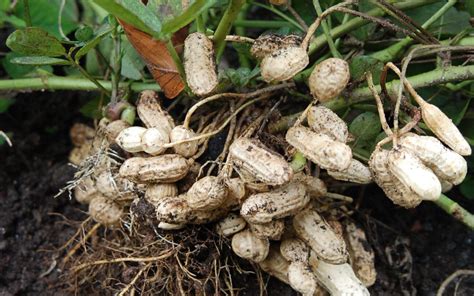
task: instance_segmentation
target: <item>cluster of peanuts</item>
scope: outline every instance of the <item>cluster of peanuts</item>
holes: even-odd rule
[[[363,230],[347,219],[342,224],[336,217],[337,213],[321,210],[329,195],[325,182],[316,176],[295,171],[283,156],[269,148],[261,141],[246,135],[235,138],[229,146],[226,167],[215,176],[200,177],[200,166],[196,161],[201,142],[198,134],[185,125],[175,126],[174,120],[160,105],[157,94],[151,91],[143,91],[137,103],[137,113],[144,126],[130,126],[123,121],[101,122],[105,131],[103,140],[125,152],[124,161],[118,164],[109,159],[96,170],[76,188],[76,199],[89,205],[89,213],[96,221],[109,226],[118,224],[126,206],[132,209],[143,201],[154,208],[153,218],[159,228],[167,230],[181,229],[187,225],[216,222],[216,230],[220,235],[231,238],[232,250],[239,256],[256,263],[265,271],[276,277],[304,295],[324,295],[324,289],[332,295],[369,295],[367,288],[375,282],[374,254],[370,248]],[[348,144],[351,140],[347,125],[336,113],[321,105],[310,104],[299,121],[286,132],[285,141],[334,179],[362,184],[375,181],[393,202],[405,207],[414,207],[424,200],[436,200],[443,188],[459,184],[466,175],[467,165],[462,156],[470,154],[470,148],[452,122],[436,107],[426,102],[419,101],[424,121],[434,134],[453,150],[446,148],[437,138],[409,133],[401,134],[390,151],[379,147],[373,152],[368,166],[353,158],[352,151]],[[264,35],[255,40],[250,52],[261,60],[261,77],[268,82],[288,81],[309,64],[309,58],[301,37],[293,35],[284,36]],[[191,33],[185,41],[184,61],[187,83],[194,94],[202,96],[214,92],[218,84],[212,41],[203,33]],[[308,84],[315,101],[326,102],[338,96],[346,87],[350,78],[349,67],[346,61],[334,57],[317,64],[309,77]],[[83,150],[82,143],[96,141],[90,137],[78,144],[73,155]]]

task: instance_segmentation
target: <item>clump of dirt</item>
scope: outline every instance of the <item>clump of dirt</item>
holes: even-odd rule
[[[71,295],[70,273],[61,269],[61,263],[68,250],[59,250],[74,234],[82,221],[87,218],[85,207],[79,205],[65,194],[57,198],[52,198],[72,177],[74,170],[67,163],[67,156],[72,147],[68,133],[70,126],[75,122],[88,121],[75,111],[87,100],[75,92],[37,93],[20,95],[9,111],[0,115],[0,125],[4,131],[13,132],[13,147],[1,146],[0,177],[0,277],[0,295]],[[376,252],[377,282],[370,290],[373,295],[433,295],[444,279],[458,269],[474,269],[474,233],[430,203],[425,203],[413,210],[408,211],[394,206],[374,185],[350,193],[351,196],[361,196],[356,202],[357,209],[354,217],[366,230],[369,240]],[[181,231],[175,235],[175,243],[192,252],[201,265],[190,268],[190,272],[203,279],[216,271],[212,267],[214,261],[220,258],[220,272],[225,273],[228,265],[233,288],[239,288],[239,295],[259,295],[262,284],[269,295],[297,295],[292,289],[263,273],[258,281],[259,274],[250,264],[231,255],[227,242],[211,236],[210,226],[200,226]],[[124,269],[117,269],[107,284],[118,291],[133,279],[143,265],[136,264]],[[474,280],[466,277],[461,281],[457,279],[446,291],[446,295],[466,295],[474,295]],[[79,295],[87,293],[105,293],[100,278],[89,277],[88,282],[76,282]],[[120,229],[113,232],[99,230],[98,235],[112,241],[114,235],[120,235]],[[461,203],[469,210],[474,210],[474,203],[460,198]],[[152,242],[160,239],[155,232],[146,233]],[[216,286],[203,287],[206,292],[215,291]],[[97,238],[93,236],[91,246],[98,246]],[[74,260],[81,260],[83,254],[81,249]],[[179,266],[168,265],[170,273]],[[189,240],[190,234],[201,241]],[[454,190],[450,195],[456,197]]]

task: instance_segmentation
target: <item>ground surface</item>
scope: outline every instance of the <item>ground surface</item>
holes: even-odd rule
[[[75,230],[65,223],[65,218],[77,221],[86,217],[76,203],[64,196],[54,199],[56,193],[72,175],[72,170],[67,164],[68,153],[71,148],[67,131],[73,122],[86,121],[75,111],[85,102],[76,93],[37,93],[20,95],[16,104],[5,114],[0,114],[0,126],[2,130],[13,132],[14,148],[0,146],[0,295],[66,295],[60,270],[56,268],[48,274],[43,274],[51,267],[55,260],[59,261],[58,253],[53,251],[65,243]],[[378,281],[371,291],[373,295],[399,295],[404,294],[434,295],[438,287],[445,278],[458,269],[474,269],[474,233],[431,204],[423,204],[415,210],[409,211],[395,207],[373,186],[366,189],[360,202],[360,209],[355,216],[358,221],[365,225],[377,254]],[[243,287],[240,295],[258,295],[258,289],[250,277],[236,277],[234,286]],[[294,295],[291,289],[275,280],[270,280],[267,291],[269,295]],[[458,284],[457,295],[474,295],[474,280],[466,278]],[[462,200],[463,204],[472,211],[474,205]],[[453,284],[445,295],[454,295]],[[414,269],[410,277],[410,261]]]

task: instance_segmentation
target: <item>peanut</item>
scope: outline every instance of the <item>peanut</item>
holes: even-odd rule
[[[190,207],[197,210],[211,210],[215,209],[221,205],[227,197],[228,193],[227,187],[223,179],[215,176],[207,176],[195,182],[189,190],[187,194],[187,200]]]
[[[216,228],[217,233],[218,233],[223,236],[230,236],[244,229],[246,225],[246,221],[241,217],[239,215],[232,213],[229,214],[229,215],[217,223]]]
[[[173,119],[169,116],[167,112],[163,110],[158,102],[158,95],[155,91],[147,90],[140,93],[140,97],[137,103],[137,112],[141,120],[147,128],[161,128],[169,134],[174,127],[174,123]]]
[[[281,48],[270,54],[264,57],[260,65],[262,78],[267,82],[279,82],[288,80],[292,78],[309,64],[309,57],[305,49],[299,46],[292,46]]]
[[[116,143],[124,150],[131,153],[143,151],[142,142],[142,137],[144,133],[145,133],[147,129],[137,126],[133,126],[125,129],[120,132],[116,139]]]
[[[122,208],[115,202],[103,196],[98,195],[90,201],[89,208],[89,215],[97,222],[107,226],[115,225],[119,222],[121,217],[123,213]]]
[[[346,181],[356,183],[363,184],[367,184],[372,182],[372,176],[369,168],[356,159],[352,159],[350,164],[348,168],[342,171],[327,170],[328,174],[334,178],[334,179]]]
[[[148,128],[143,134],[141,138],[141,142],[143,151],[151,155],[155,156],[161,154],[167,149],[162,146],[170,142],[170,138],[167,132],[162,128]]]
[[[173,146],[174,152],[188,158],[195,155],[198,150],[198,141],[191,141],[187,142]],[[186,128],[181,125],[176,127],[171,131],[170,138],[171,142],[175,142],[192,138],[196,136],[196,135],[192,129]]]
[[[339,95],[344,90],[348,83],[350,78],[349,66],[347,62],[341,59],[335,58],[329,58],[316,65],[308,80],[309,87],[311,92],[315,98],[324,103]]]
[[[249,224],[250,229],[257,237],[262,238],[267,238],[270,240],[280,240],[281,237],[285,229],[285,224],[283,220],[275,220],[270,222],[261,224]]]
[[[240,232],[236,234],[232,237],[232,251],[240,257],[258,263],[263,261],[267,256],[269,252],[269,248],[270,244],[268,239],[263,239],[259,238],[248,229]]]
[[[119,174],[121,176],[138,183],[145,183],[154,182],[171,183],[181,179],[187,174],[190,164],[186,159],[179,155],[175,154],[168,154],[164,155],[146,158],[136,157],[130,158],[125,161],[120,168]]]
[[[307,117],[309,127],[314,131],[318,133],[322,133],[328,136],[335,141],[346,143],[348,139],[349,134],[347,124],[335,113],[330,109],[326,107],[322,106],[312,106],[309,111]]]

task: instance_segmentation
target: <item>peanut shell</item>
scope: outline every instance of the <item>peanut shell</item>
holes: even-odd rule
[[[263,34],[258,37],[254,42],[251,47],[250,52],[253,56],[259,59],[263,59],[265,57],[282,48],[299,46],[302,41],[302,37],[292,34],[283,36],[274,34]]]
[[[349,66],[347,62],[341,59],[335,58],[329,58],[316,65],[308,80],[310,90],[314,97],[323,103],[328,101],[336,97],[344,90],[348,83],[350,78]]]
[[[244,229],[246,225],[246,221],[241,217],[237,214],[231,213],[228,215],[223,219],[217,223],[216,228],[217,233],[223,236],[230,236],[234,234],[239,232]]]
[[[150,90],[146,90],[140,93],[140,97],[137,103],[137,113],[141,120],[147,128],[154,128],[152,127],[160,128],[164,130],[169,134],[174,127],[174,122],[173,120],[166,111],[162,109],[158,101],[158,94],[155,92]]]
[[[179,154],[187,158],[194,156],[198,150],[198,141],[191,141],[187,142],[173,146],[175,153]],[[175,127],[170,134],[170,138],[171,142],[175,142],[192,138],[196,136],[196,135],[192,129],[186,128],[181,125]]]
[[[295,290],[300,293],[304,296],[312,296],[316,293],[318,284],[315,276],[308,265],[306,263],[295,261],[297,262],[291,262],[288,269],[288,280],[291,287]]]
[[[103,196],[98,195],[90,201],[89,206],[89,213],[92,218],[97,222],[107,226],[115,225],[115,224],[119,223],[121,217],[123,213],[122,208],[114,201]]]
[[[259,265],[264,271],[280,280],[285,283],[289,284],[288,275],[288,271],[290,263],[282,256],[278,247],[274,245],[272,245],[267,256],[265,260],[259,263]]]
[[[270,243],[269,243],[268,239],[263,239],[259,238],[248,229],[240,232],[236,234],[232,237],[232,249],[239,257],[258,263],[263,261],[267,257],[269,250]]]
[[[309,259],[309,252],[310,250],[307,244],[301,240],[297,238],[289,238],[281,241],[280,247],[280,251],[283,257],[287,260],[293,262],[300,262],[307,263]]]
[[[332,139],[339,142],[346,143],[348,139],[349,134],[347,124],[334,112],[330,109],[326,107],[320,105],[311,107],[307,115],[307,119],[309,127],[314,131],[318,133],[322,133],[328,136]]]
[[[262,78],[268,83],[285,81],[292,78],[306,67],[309,63],[309,57],[305,49],[299,46],[293,46],[289,47],[285,47],[277,50],[269,55],[266,55],[263,59],[260,65]]]
[[[178,195],[178,191],[177,187],[175,183],[161,183],[159,184],[149,184],[146,189],[145,196],[144,196],[147,201],[153,205],[155,205],[161,200],[166,197],[173,197]]]
[[[156,183],[160,182],[165,183],[173,183],[183,178],[188,172],[190,163],[186,159],[179,155],[175,154],[166,154],[164,155],[146,158],[136,157],[130,158],[125,161],[120,168],[119,175],[137,183]]]
[[[163,153],[166,149],[164,145],[170,142],[170,138],[168,134],[164,129],[160,128],[148,128],[143,134],[141,140],[142,147],[143,151],[151,155],[155,156]]]
[[[189,190],[187,194],[187,198],[189,206],[194,209],[201,210],[211,210],[215,209],[221,205],[227,197],[228,193],[227,185],[225,184],[224,180],[218,177],[214,176],[207,176],[195,182]]]
[[[368,184],[372,182],[372,176],[369,168],[356,159],[352,159],[350,164],[348,168],[342,171],[327,170],[328,174],[335,179],[345,181],[362,184]]]
[[[84,204],[89,204],[91,200],[95,197],[98,191],[93,180],[90,176],[84,178],[78,183],[74,189],[74,194],[75,198],[79,203]]]
[[[141,140],[143,135],[147,129],[137,126],[133,126],[125,129],[120,132],[115,141],[122,149],[126,151],[131,153],[143,151],[142,140]]]
[[[249,224],[250,229],[257,237],[262,238],[267,238],[270,240],[280,240],[281,237],[285,229],[285,224],[283,220],[275,220],[270,222],[261,224]]]

